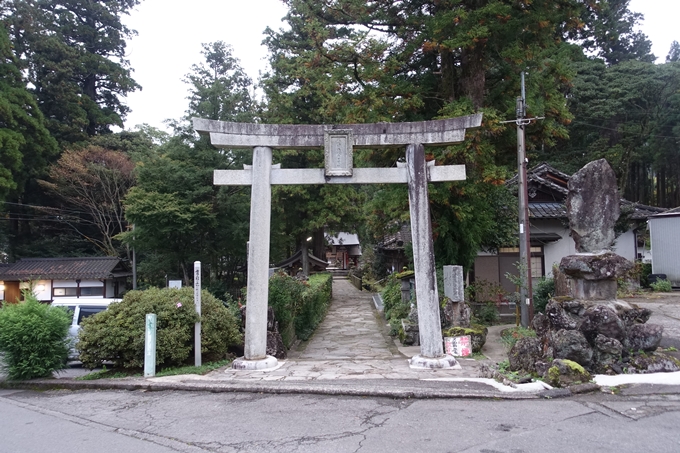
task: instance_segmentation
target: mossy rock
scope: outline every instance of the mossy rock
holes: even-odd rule
[[[400,279],[409,278],[413,277],[415,274],[416,273],[412,270],[407,270],[396,274],[396,278]]]
[[[571,360],[563,359],[555,359],[545,374],[544,377],[548,382],[551,385],[555,387],[568,387],[568,386],[581,384],[589,382],[592,378],[591,374],[587,371],[579,364]]]
[[[480,353],[486,341],[488,330],[485,326],[474,325],[469,328],[459,327],[452,327],[443,330],[443,337],[456,337],[469,335],[471,338],[472,353]]]
[[[634,372],[643,374],[645,373],[668,372],[673,372],[680,371],[680,360],[667,354],[655,352],[646,354],[644,353],[635,354],[630,357],[628,365],[630,372],[634,370]]]

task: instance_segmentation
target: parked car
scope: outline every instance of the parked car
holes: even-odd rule
[[[78,352],[75,348],[75,343],[77,340],[78,334],[81,328],[80,325],[83,319],[105,310],[113,303],[119,302],[121,299],[105,298],[60,298],[52,302],[50,306],[61,307],[66,307],[73,315],[71,324],[69,328],[69,335],[72,344],[68,359],[78,359]]]

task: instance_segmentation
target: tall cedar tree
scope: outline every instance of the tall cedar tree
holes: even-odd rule
[[[17,61],[12,51],[10,42],[4,29],[0,27],[0,201],[4,201],[11,193],[15,197],[23,192],[27,181],[43,172],[48,161],[57,151],[56,143],[45,127],[44,118],[33,95],[29,92],[17,66]]]
[[[566,43],[566,38],[579,38],[584,31],[583,19],[599,2],[568,0],[556,1],[456,0],[391,2],[384,0],[368,3],[355,0],[338,0],[322,3],[305,0],[288,0],[290,31],[267,31],[266,44],[270,47],[273,72],[263,80],[269,102],[268,121],[324,123],[423,120],[462,115],[480,111],[485,114],[484,127],[468,133],[467,141],[461,145],[431,150],[428,157],[444,164],[466,164],[469,179],[465,183],[445,184],[432,189],[431,202],[437,259],[440,264],[457,263],[470,267],[479,247],[493,248],[512,241],[512,202],[500,187],[507,173],[500,165],[514,166],[515,127],[500,124],[501,120],[514,117],[515,98],[519,93],[519,72],[528,70],[530,74],[528,88],[531,116],[546,116],[545,120],[529,128],[528,142],[529,148],[552,147],[566,137],[566,125],[571,118],[563,94],[574,74],[567,62],[580,49]],[[385,200],[399,200],[399,209],[372,203],[368,207],[376,225],[389,223],[389,217],[405,211],[406,203],[404,188],[387,187],[376,189],[385,193]],[[403,150],[369,150],[354,157],[360,165],[392,165],[403,156]],[[386,194],[391,191],[403,191],[401,198]]]
[[[135,225],[135,229],[119,236],[127,243],[135,245],[140,254],[139,273],[144,283],[162,284],[166,276],[182,278],[186,284],[190,284],[192,261],[201,260],[205,284],[218,294],[229,288],[244,286],[239,274],[245,264],[249,214],[249,194],[247,189],[213,185],[212,180],[213,169],[243,168],[243,163],[250,163],[251,151],[229,149],[219,150],[211,146],[207,137],[196,137],[188,120],[195,117],[226,121],[253,122],[257,113],[257,105],[250,95],[252,83],[232,53],[231,47],[222,42],[203,44],[202,62],[193,66],[183,80],[189,85],[189,106],[184,119],[172,123],[176,134],[156,150],[138,159],[138,185],[130,191],[125,201],[127,220]]]
[[[48,129],[62,146],[86,141],[88,137],[109,131],[109,127],[114,125],[122,127],[124,118],[129,109],[121,100],[128,93],[141,87],[132,79],[128,62],[125,58],[126,40],[135,33],[122,24],[121,17],[138,4],[139,0],[93,0],[89,1],[69,0],[1,0],[0,13],[9,30],[11,39],[38,100],[40,108],[48,121]]]

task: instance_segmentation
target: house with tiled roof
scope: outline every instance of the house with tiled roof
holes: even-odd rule
[[[552,264],[558,264],[564,256],[576,253],[575,244],[571,237],[565,204],[568,193],[567,184],[571,176],[558,170],[545,162],[527,171],[527,185],[530,225],[532,278],[537,279],[543,276],[552,276]],[[630,260],[642,259],[644,252],[639,236],[645,231],[647,218],[665,211],[665,209],[648,206],[621,200],[622,215],[626,215],[629,222],[629,229],[617,238],[613,248],[616,253]],[[472,279],[482,279],[501,284],[505,290],[511,292],[515,291],[515,285],[505,277],[506,273],[517,274],[516,264],[519,260],[519,247],[506,247],[499,249],[498,253],[480,252],[475,261]],[[505,183],[510,187],[517,187],[519,181],[516,176]]]
[[[13,263],[0,266],[0,299],[13,302],[21,299],[22,290],[31,290],[40,301],[48,302],[62,298],[118,298],[124,293],[129,278],[132,274],[125,261],[115,257],[83,257],[79,258],[24,258]]]

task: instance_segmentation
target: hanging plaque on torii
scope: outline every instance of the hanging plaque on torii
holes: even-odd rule
[[[408,184],[421,353],[410,360],[411,368],[450,368],[459,366],[454,358],[444,353],[441,328],[427,187],[428,182],[465,180],[465,169],[464,165],[436,166],[425,161],[424,145],[447,145],[464,141],[466,129],[481,126],[482,113],[450,119],[418,122],[329,125],[281,125],[226,122],[193,118],[194,129],[200,133],[209,134],[213,145],[220,148],[253,148],[253,164],[241,170],[214,170],[214,185],[251,185],[250,237],[249,241],[246,322],[244,357],[233,361],[233,368],[249,370],[268,369],[277,366],[276,358],[266,355],[268,289],[271,212],[271,185],[404,183]],[[406,163],[390,168],[353,168],[353,148],[384,148],[406,146]],[[325,168],[284,169],[272,164],[272,149],[321,149],[325,151]]]

